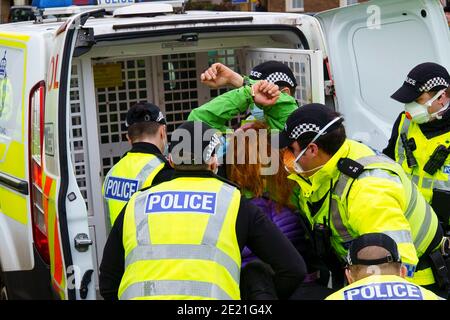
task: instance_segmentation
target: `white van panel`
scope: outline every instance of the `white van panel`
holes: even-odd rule
[[[324,29],[327,41],[327,47],[338,100],[338,110],[345,115],[347,131],[350,137],[364,142],[377,149],[385,148],[391,132],[394,120],[403,109],[403,105],[391,99],[390,95],[401,86],[409,70],[419,63],[430,61],[440,63],[450,68],[450,44],[448,27],[445,21],[442,8],[438,0],[429,1],[411,0],[380,0],[321,13],[318,17]]]
[[[3,257],[0,262],[0,268],[3,272],[25,270],[31,270],[34,266],[34,259],[32,250],[30,250],[30,245],[33,241],[31,234],[29,231],[29,226],[20,223],[3,214],[0,214],[0,257]]]
[[[9,180],[16,180],[23,183],[28,183],[28,146],[27,142],[28,132],[28,101],[27,82],[31,76],[27,76],[25,69],[29,58],[29,40],[22,40],[27,42],[21,42],[20,37],[16,39],[12,35],[12,41],[7,34],[2,34],[0,50],[0,173]],[[0,185],[0,271],[9,271],[32,270],[34,266],[33,241],[31,226],[31,215],[29,211],[30,199],[28,192],[23,194],[6,185]]]

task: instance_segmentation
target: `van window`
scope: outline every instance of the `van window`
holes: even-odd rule
[[[14,140],[22,143],[22,128],[21,124],[22,118],[22,105],[25,101],[22,97],[22,93],[20,89],[24,87],[25,83],[24,68],[24,54],[22,49],[16,49],[8,47],[0,46],[0,136],[4,142],[5,139],[9,141]]]
[[[32,10],[32,9],[31,5],[30,7],[11,7],[9,17],[9,22],[15,22],[26,21],[35,20],[35,16]]]

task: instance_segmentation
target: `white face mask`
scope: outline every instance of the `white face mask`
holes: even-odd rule
[[[430,121],[433,119],[442,119],[442,113],[448,109],[450,103],[448,103],[439,110],[431,114],[428,112],[428,108],[431,107],[432,103],[440,97],[446,90],[446,89],[441,90],[434,96],[423,105],[418,103],[415,101],[405,104],[405,114],[408,119],[419,124],[422,124]]]
[[[295,172],[301,175],[303,175],[307,173],[315,171],[323,167],[324,165],[319,166],[315,168],[308,170],[304,170],[300,164],[299,162],[300,158],[304,155],[307,150],[309,145],[319,139],[322,134],[330,127],[335,123],[343,118],[341,117],[337,117],[328,123],[325,127],[320,130],[312,140],[300,153],[295,159],[294,161],[293,168]]]

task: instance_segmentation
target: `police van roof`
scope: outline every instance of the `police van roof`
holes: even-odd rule
[[[225,12],[203,11],[187,11],[183,14],[176,14],[172,13],[150,17],[144,17],[140,16],[132,17],[114,17],[111,15],[106,15],[102,18],[91,18],[86,22],[85,27],[93,27],[95,35],[111,34],[115,34],[123,32],[151,30],[159,30],[197,26],[206,26],[233,25],[240,24],[244,25],[259,24],[278,24],[297,25],[302,23],[306,23],[314,18],[309,16],[292,13],[250,12],[241,12],[233,11]],[[42,24],[37,24],[32,21],[4,24],[0,26],[1,32],[16,32],[27,34],[32,34],[53,33],[68,18],[58,19],[55,18],[51,19],[45,19]]]

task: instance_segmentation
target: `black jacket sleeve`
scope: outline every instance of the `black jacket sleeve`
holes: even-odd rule
[[[384,154],[395,161],[395,148],[398,137],[398,133],[400,121],[402,116],[404,112],[401,112],[397,118],[394,124],[388,144],[384,150],[383,149],[383,154]]]
[[[278,295],[282,299],[289,297],[302,281],[306,273],[306,266],[304,260],[292,244],[266,215],[257,207],[247,200],[242,199],[240,205],[236,226],[236,231],[241,252],[244,246],[248,246],[251,251],[263,261],[271,266],[275,273],[274,281]]]
[[[125,206],[116,219],[107,240],[103,253],[102,261],[100,266],[99,285],[100,293],[105,300],[117,300],[119,287],[124,272],[125,260],[125,253],[122,240],[123,232],[123,228],[124,214],[126,206]]]
[[[174,173],[174,169],[169,166],[171,165],[167,164],[166,164],[164,168],[160,171],[157,173],[152,182],[152,186],[164,182],[169,181],[171,180]]]

